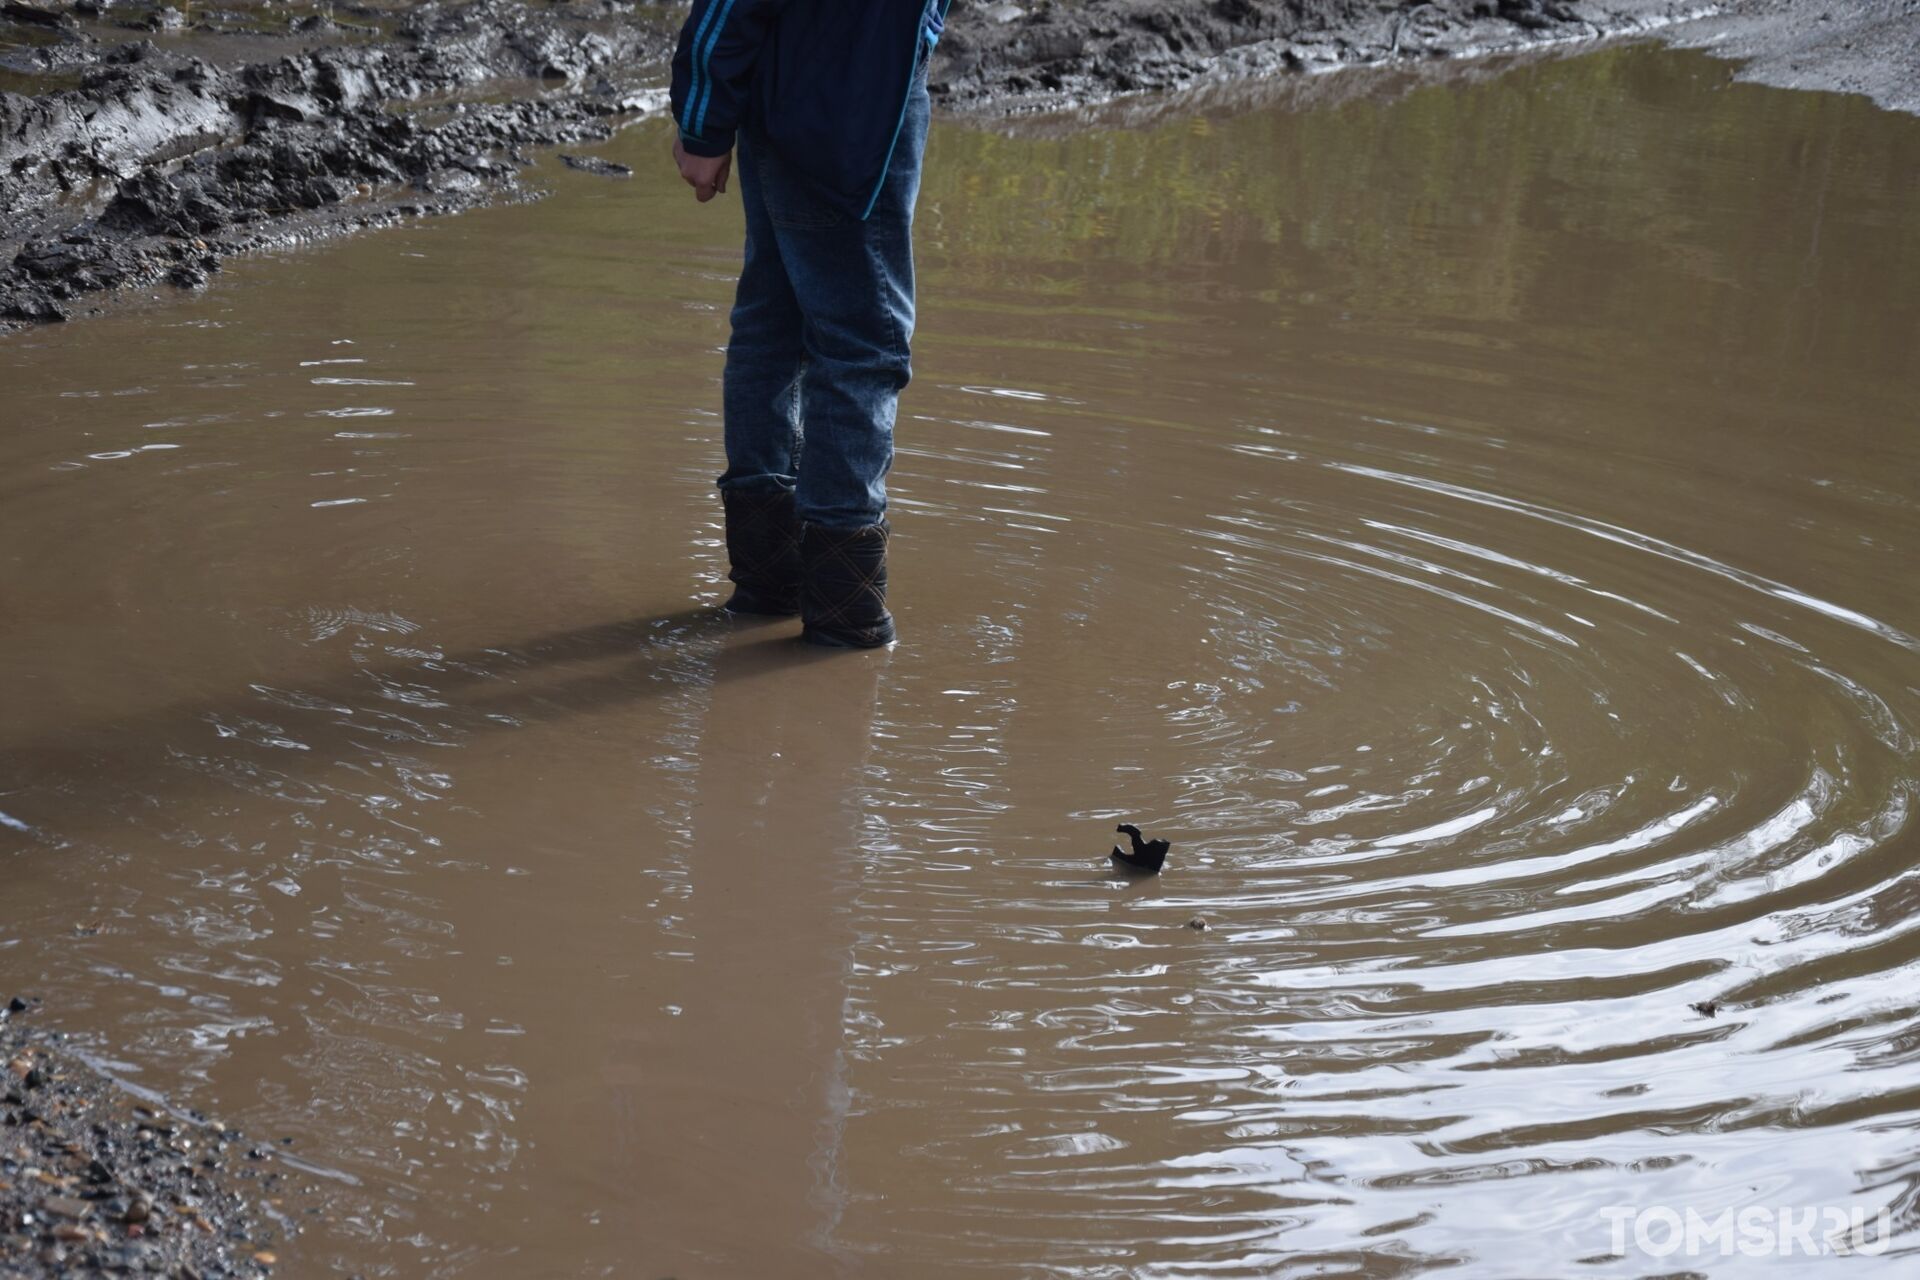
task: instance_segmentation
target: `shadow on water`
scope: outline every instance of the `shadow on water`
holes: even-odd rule
[[[102,824],[137,819],[140,809],[179,802],[197,790],[233,789],[298,805],[320,801],[328,772],[376,765],[393,752],[455,747],[471,736],[595,713],[657,696],[679,683],[753,681],[797,673],[837,655],[803,643],[777,619],[741,618],[704,606],[547,633],[519,641],[430,654],[407,663],[365,664],[344,675],[285,683],[256,682],[222,700],[178,703],[125,719],[66,726],[31,740],[0,743],[0,774],[10,779],[4,798],[11,832],[55,845]]]

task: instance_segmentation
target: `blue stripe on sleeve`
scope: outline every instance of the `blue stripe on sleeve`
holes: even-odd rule
[[[720,17],[707,41],[702,60],[709,65],[713,51],[724,29],[727,18],[736,0],[726,0],[720,10]],[[706,110],[711,97],[712,79],[710,69],[700,96],[698,111],[694,119],[694,126],[691,131],[697,138],[703,126]]]
[[[699,100],[701,89],[702,69],[699,46],[715,16],[716,5],[714,0],[709,0],[708,8],[693,38],[690,59],[691,77],[688,95],[683,111],[681,126],[687,132],[697,137],[697,130],[692,128],[690,123],[694,117],[695,105]]]

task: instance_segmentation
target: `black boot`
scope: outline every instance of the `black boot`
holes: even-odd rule
[[[723,608],[734,613],[789,617],[798,612],[801,580],[800,533],[792,490],[782,489],[750,491],[722,489],[730,579],[737,587]]]
[[[885,606],[889,528],[884,520],[876,524],[853,530],[830,529],[810,524],[805,526],[801,543],[804,587],[802,593],[803,638],[809,642],[830,647],[876,648],[894,641],[895,625]]]

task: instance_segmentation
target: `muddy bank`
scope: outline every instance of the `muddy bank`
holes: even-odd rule
[[[212,1121],[143,1104],[72,1053],[61,1034],[35,1025],[38,1003],[14,997],[0,1004],[0,1274],[25,1278],[107,1273],[146,1273],[185,1279],[269,1275],[278,1263],[287,1220],[281,1215],[283,1175],[273,1168],[273,1152]]]
[[[0,316],[16,322],[64,319],[87,294],[152,285],[199,286],[230,254],[311,235],[466,207],[513,192],[532,148],[602,139],[614,118],[650,104],[644,84],[669,48],[673,14],[666,9],[607,2],[536,5],[500,0],[456,4],[328,6],[326,13],[274,2],[207,14],[190,26],[178,9],[127,10],[82,0],[52,7],[6,6],[5,87],[44,87],[43,93],[0,92],[0,251],[10,263],[0,275]]]
[[[1913,0],[1832,0],[1818,5],[1788,0],[1180,0],[1171,4],[1144,0],[981,0],[952,25],[935,72],[935,89],[950,107],[985,111],[1048,110],[1150,90],[1172,90],[1360,65],[1413,68],[1610,36],[1650,33],[1740,61],[1739,77],[1783,87],[1861,93],[1890,110],[1920,111],[1920,4]]]
[[[1353,65],[1445,60],[1662,28],[1718,8],[1701,0],[1176,0],[1077,0],[1069,4],[1043,0],[987,0],[969,6],[949,27],[931,85],[940,101],[964,109],[1049,109],[1143,91],[1181,89],[1205,80],[1321,70]]]

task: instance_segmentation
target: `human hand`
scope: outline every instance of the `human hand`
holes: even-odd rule
[[[704,157],[688,153],[677,138],[672,146],[672,154],[683,180],[693,187],[697,200],[703,204],[726,191],[731,165],[731,153],[718,157]]]

